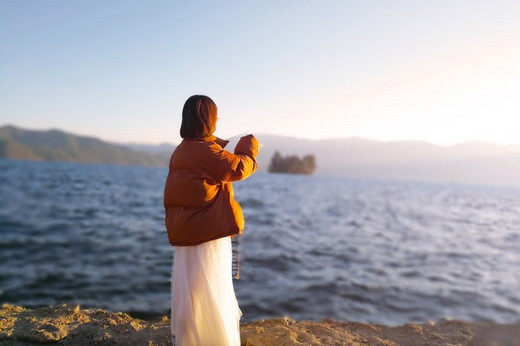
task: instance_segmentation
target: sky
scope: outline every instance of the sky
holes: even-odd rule
[[[182,108],[186,99],[193,94],[209,95],[216,103],[220,112],[216,135],[225,138],[244,133],[264,133],[314,139],[359,137],[384,141],[403,140],[422,140],[445,146],[471,140],[489,141],[500,144],[520,144],[520,1],[451,1],[264,1],[0,0],[0,125],[9,124],[31,129],[55,128],[116,142],[157,143],[178,143]]]

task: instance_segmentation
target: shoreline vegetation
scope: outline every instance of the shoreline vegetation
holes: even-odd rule
[[[520,335],[520,322],[513,324],[474,323],[454,320],[442,320],[436,323],[431,321],[419,324],[412,323],[393,327],[375,324],[337,321],[325,319],[320,322],[296,321],[287,317],[240,324],[242,345],[254,346],[259,345],[403,345],[501,345],[506,346],[519,345]],[[0,345],[36,345],[41,344],[80,345],[171,345],[170,336],[170,322],[168,316],[148,321],[133,318],[124,313],[113,313],[98,309],[82,309],[77,305],[66,305],[43,307],[31,309],[3,303],[0,313]]]

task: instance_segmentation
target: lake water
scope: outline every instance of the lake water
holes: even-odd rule
[[[354,321],[383,323],[392,325],[448,318],[505,323],[520,321],[520,190],[516,188],[406,182],[374,181],[311,176],[280,175],[257,173],[246,181],[235,183],[235,196],[242,205],[246,219],[246,228],[241,243],[241,279],[234,282],[244,321],[288,315],[298,319],[319,320],[326,318]],[[164,229],[162,199],[166,168],[160,168],[0,160],[0,302],[31,306],[71,303],[133,313],[145,317],[169,313],[169,285],[172,251]]]

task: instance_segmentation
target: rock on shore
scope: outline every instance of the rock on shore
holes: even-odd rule
[[[520,345],[520,324],[503,325],[444,320],[437,324],[430,322],[422,324],[407,324],[403,326],[391,327],[381,325],[327,320],[321,322],[297,321],[284,316],[284,318],[264,320],[240,325],[242,345],[393,345]],[[124,313],[112,313],[98,309],[82,309],[78,306],[68,305],[27,309],[22,307],[4,304],[0,312],[0,345],[32,345],[46,343],[55,343],[61,345],[148,345],[171,345],[169,321],[167,317],[154,321],[146,321],[135,319]]]

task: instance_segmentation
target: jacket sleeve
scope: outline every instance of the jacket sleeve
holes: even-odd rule
[[[257,139],[251,134],[240,138],[235,148],[234,153],[225,150],[221,150],[218,154],[218,160],[216,172],[216,180],[229,182],[233,181],[242,180],[250,176],[257,168],[256,158],[259,150],[259,145]]]

